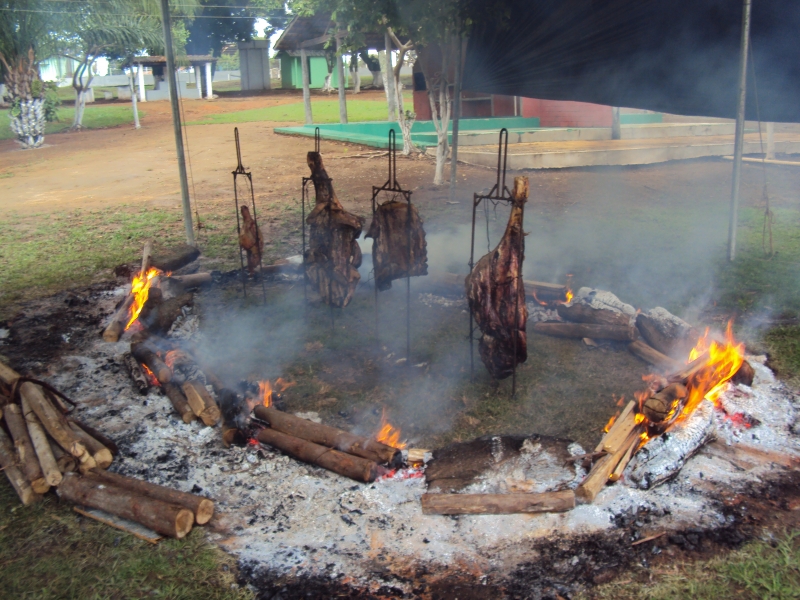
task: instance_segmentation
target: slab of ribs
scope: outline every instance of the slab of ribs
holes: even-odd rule
[[[512,209],[504,235],[495,249],[480,259],[465,280],[467,298],[477,324],[482,333],[479,345],[480,356],[490,373],[498,380],[512,375],[515,364],[525,363],[527,357],[526,323],[528,318],[522,274],[522,265],[524,258],[524,235],[522,229],[523,209],[528,196],[528,178],[516,176],[512,193]]]
[[[240,210],[242,217],[242,224],[239,239],[240,246],[245,250],[247,258],[247,266],[251,276],[255,271],[256,267],[260,264],[264,245],[264,240],[247,206],[243,205]]]
[[[393,280],[413,276],[427,275],[427,250],[423,223],[415,207],[406,201],[392,200],[378,206],[366,237],[374,239],[372,254],[376,285],[380,291],[389,289]]]
[[[357,240],[362,230],[364,219],[346,211],[338,200],[319,153],[309,151],[307,158],[316,195],[316,204],[306,220],[309,227],[309,245],[305,257],[305,266],[308,279],[317,290],[323,302],[338,307],[345,307],[350,301],[360,280],[358,269],[363,259]]]

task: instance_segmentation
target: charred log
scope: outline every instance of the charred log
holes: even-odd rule
[[[309,226],[309,246],[305,257],[306,273],[309,280],[319,293],[324,303],[343,308],[349,303],[360,280],[358,271],[362,258],[357,240],[361,233],[363,225],[363,219],[346,211],[338,200],[319,153],[310,151],[307,158],[316,195],[316,204],[306,220]]]
[[[183,245],[163,253],[157,253],[151,257],[151,264],[162,271],[167,272],[172,272],[178,270],[196,260],[200,256],[200,251],[195,247],[187,245]]]
[[[516,365],[527,361],[527,344],[526,323],[528,318],[522,274],[522,265],[524,258],[524,236],[522,225],[524,205],[528,196],[528,178],[516,177],[512,194],[513,204],[507,227],[502,239],[494,250],[480,259],[466,279],[466,293],[470,307],[482,334],[479,344],[480,356],[492,376],[498,379],[506,378],[512,374]]]
[[[178,316],[182,314],[182,309],[184,306],[191,305],[193,301],[193,293],[187,293],[165,300],[161,290],[157,288],[150,288],[147,300],[143,306],[138,318],[139,322],[150,331],[154,333],[167,333]]]
[[[139,394],[144,395],[148,393],[150,385],[138,362],[133,357],[130,353],[125,353],[123,356],[123,362],[126,367],[133,382],[134,383]]]
[[[376,284],[379,290],[390,289],[392,281],[409,276],[420,276],[427,275],[427,248],[423,223],[415,207],[406,201],[391,200],[377,207],[373,220],[366,237],[373,239],[372,257]]]

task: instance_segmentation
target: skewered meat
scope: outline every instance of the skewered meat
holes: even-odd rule
[[[415,207],[404,201],[392,200],[378,206],[371,225],[366,236],[374,239],[372,254],[376,284],[379,290],[389,289],[393,280],[411,276],[427,275],[427,250],[423,223]]]
[[[247,206],[243,205],[241,208],[242,222],[241,231],[239,237],[239,244],[246,252],[248,269],[251,275],[254,273],[256,268],[260,263],[264,245],[264,241],[258,228]]]
[[[528,194],[528,178],[516,176],[512,195],[513,205],[506,230],[498,246],[479,260],[465,280],[467,298],[482,335],[479,344],[480,355],[489,372],[498,380],[512,375],[515,364],[527,361],[527,346],[526,323],[528,318],[522,274],[522,265],[524,258],[524,234],[522,230],[523,210]]]
[[[307,218],[307,222],[310,228],[309,237],[309,246],[305,257],[306,273],[310,281],[317,289],[323,302],[339,307],[345,307],[350,301],[361,278],[357,270],[362,260],[361,250],[357,242],[365,220],[346,211],[338,200],[319,153],[309,151],[307,158],[316,195],[316,205]]]

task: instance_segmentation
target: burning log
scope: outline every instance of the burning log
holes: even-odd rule
[[[413,448],[409,448],[407,454],[407,462],[410,464],[419,464],[425,462],[425,456],[431,453],[431,451],[427,449]]]
[[[527,296],[532,299],[539,302],[563,302],[567,300],[568,289],[566,285],[554,284],[545,282],[524,280],[524,284]]]
[[[131,344],[131,354],[138,362],[146,366],[153,374],[160,384],[164,384],[169,383],[172,378],[172,371],[158,356],[151,346],[145,342]]]
[[[377,441],[304,419],[276,409],[276,407],[255,406],[254,413],[257,418],[268,423],[276,431],[349,454],[374,462],[387,464],[391,467],[398,467],[402,461],[402,455],[401,450],[381,443]]]
[[[149,330],[154,333],[164,333],[168,332],[174,322],[182,313],[182,308],[187,305],[191,305],[193,301],[193,293],[187,293],[165,300],[163,297],[162,291],[158,288],[151,288],[148,293],[148,297],[137,319]]]
[[[183,492],[141,480],[106,471],[94,471],[91,476],[110,485],[131,491],[130,492],[165,502],[169,504],[181,506],[193,512],[195,522],[201,525],[207,523],[212,517],[214,513],[214,502],[207,498],[189,493]]]
[[[423,223],[415,207],[407,202],[393,199],[378,206],[371,225],[365,237],[374,239],[372,253],[376,285],[380,291],[389,289],[393,280],[413,276],[427,275],[427,250]]]
[[[203,272],[201,273],[197,273],[185,275],[175,275],[162,278],[162,282],[173,282],[181,285],[185,289],[196,287],[212,282],[212,275],[208,272]]]
[[[170,401],[173,407],[184,423],[191,423],[196,418],[194,413],[180,387],[170,382],[162,384],[162,389]]]
[[[751,387],[755,376],[755,371],[748,361],[743,360],[741,366],[731,379],[732,382],[736,384],[742,384]]]
[[[0,465],[5,473],[9,481],[13,486],[23,505],[28,505],[41,499],[41,495],[37,494],[32,488],[30,484],[23,474],[17,466],[16,454],[11,441],[6,434],[4,430],[0,427]]]
[[[129,318],[130,309],[134,301],[134,296],[129,294],[115,312],[110,322],[103,332],[103,339],[107,342],[117,342],[124,331]]]
[[[3,415],[18,455],[20,467],[24,476],[31,485],[33,491],[39,494],[45,494],[51,486],[46,480],[39,462],[35,454],[33,445],[19,405],[11,403],[6,406]]]
[[[272,446],[302,461],[313,464],[358,481],[370,483],[389,472],[373,461],[339,451],[296,437],[282,433],[271,428],[264,428],[258,434],[257,438],[259,442]]]
[[[642,406],[642,412],[647,419],[652,423],[660,423],[666,420],[670,417],[672,411],[677,409],[681,402],[687,397],[689,392],[683,384],[677,383],[673,383],[645,400]]]
[[[150,385],[138,362],[133,357],[130,353],[125,353],[122,358],[123,362],[127,369],[131,378],[133,381],[139,394],[144,395],[148,393]]]
[[[344,307],[350,302],[360,279],[358,271],[362,258],[357,240],[361,235],[364,219],[346,211],[338,200],[319,153],[309,151],[307,158],[316,195],[316,204],[306,220],[310,227],[309,236],[309,246],[305,257],[306,273],[309,280],[316,288],[324,302],[333,306]]]
[[[422,495],[421,500],[423,514],[439,514],[443,515],[466,514],[504,514],[558,512],[563,512],[574,508],[576,503],[575,493],[571,490],[565,490],[556,492],[534,493],[488,494],[435,494],[427,493]]]
[[[685,356],[699,340],[700,335],[690,324],[677,317],[662,307],[657,307],[646,312],[638,313],[636,320],[636,325],[642,336],[652,347],[665,354]]]
[[[194,521],[194,515],[192,511],[179,505],[169,503],[139,494],[92,476],[81,476],[71,473],[66,475],[58,489],[59,497],[74,503],[105,511],[113,515],[134,521],[161,534],[180,539],[190,532]]]
[[[521,272],[524,255],[523,209],[528,197],[529,184],[527,177],[515,177],[512,195],[512,207],[505,233],[496,248],[478,261],[465,281],[465,291],[469,305],[482,334],[479,344],[480,356],[492,376],[499,379],[511,376],[517,365],[527,361],[527,341],[526,326],[528,315]]]
[[[626,407],[612,425],[607,434],[602,441],[599,450],[612,454],[618,451],[620,447],[624,444],[629,435],[636,425],[637,418],[634,409],[636,405],[636,401],[630,401]]]
[[[565,320],[574,322],[601,325],[629,327],[632,319],[631,315],[606,308],[594,308],[581,302],[573,302],[569,304],[559,304],[556,309],[558,314]]]
[[[195,415],[201,419],[206,426],[214,426],[221,419],[221,413],[214,399],[209,393],[203,385],[196,381],[187,381],[183,386],[183,391],[187,399],[188,403]]]
[[[679,369],[681,366],[680,362],[675,360],[656,350],[642,340],[635,340],[628,345],[628,350],[633,354],[648,363],[657,367],[665,368],[673,370]]]
[[[575,495],[580,503],[592,503],[597,495],[609,481],[615,469],[630,451],[631,446],[638,446],[644,429],[642,426],[635,426],[623,441],[616,446],[616,450],[612,453],[607,454],[598,460],[582,483],[576,488]]]
[[[60,455],[66,456],[72,461],[73,469],[77,468],[77,461],[70,455],[65,453],[56,443],[49,440],[45,431],[40,421],[29,405],[28,401],[23,398],[21,408],[36,455],[47,483],[53,487],[59,485],[62,479],[60,466],[56,458],[53,448],[58,448]]]
[[[630,325],[602,325],[596,324],[540,322],[533,325],[534,332],[557,337],[603,339],[619,341],[634,341],[636,338],[636,328]]]
[[[91,453],[96,463],[96,467],[100,469],[106,469],[111,465],[113,458],[112,452],[100,442],[91,436],[77,425],[73,422],[70,422],[71,429]]]

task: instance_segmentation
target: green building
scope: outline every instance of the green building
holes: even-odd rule
[[[281,70],[281,88],[286,89],[302,89],[302,71],[300,50],[281,50],[274,56],[280,60]],[[318,50],[306,51],[306,57],[309,67],[309,80],[310,88],[322,89],[326,77],[328,73],[326,60],[324,52]],[[338,75],[335,67],[332,74],[331,87],[338,88]],[[345,71],[345,85],[349,85],[349,71]]]

